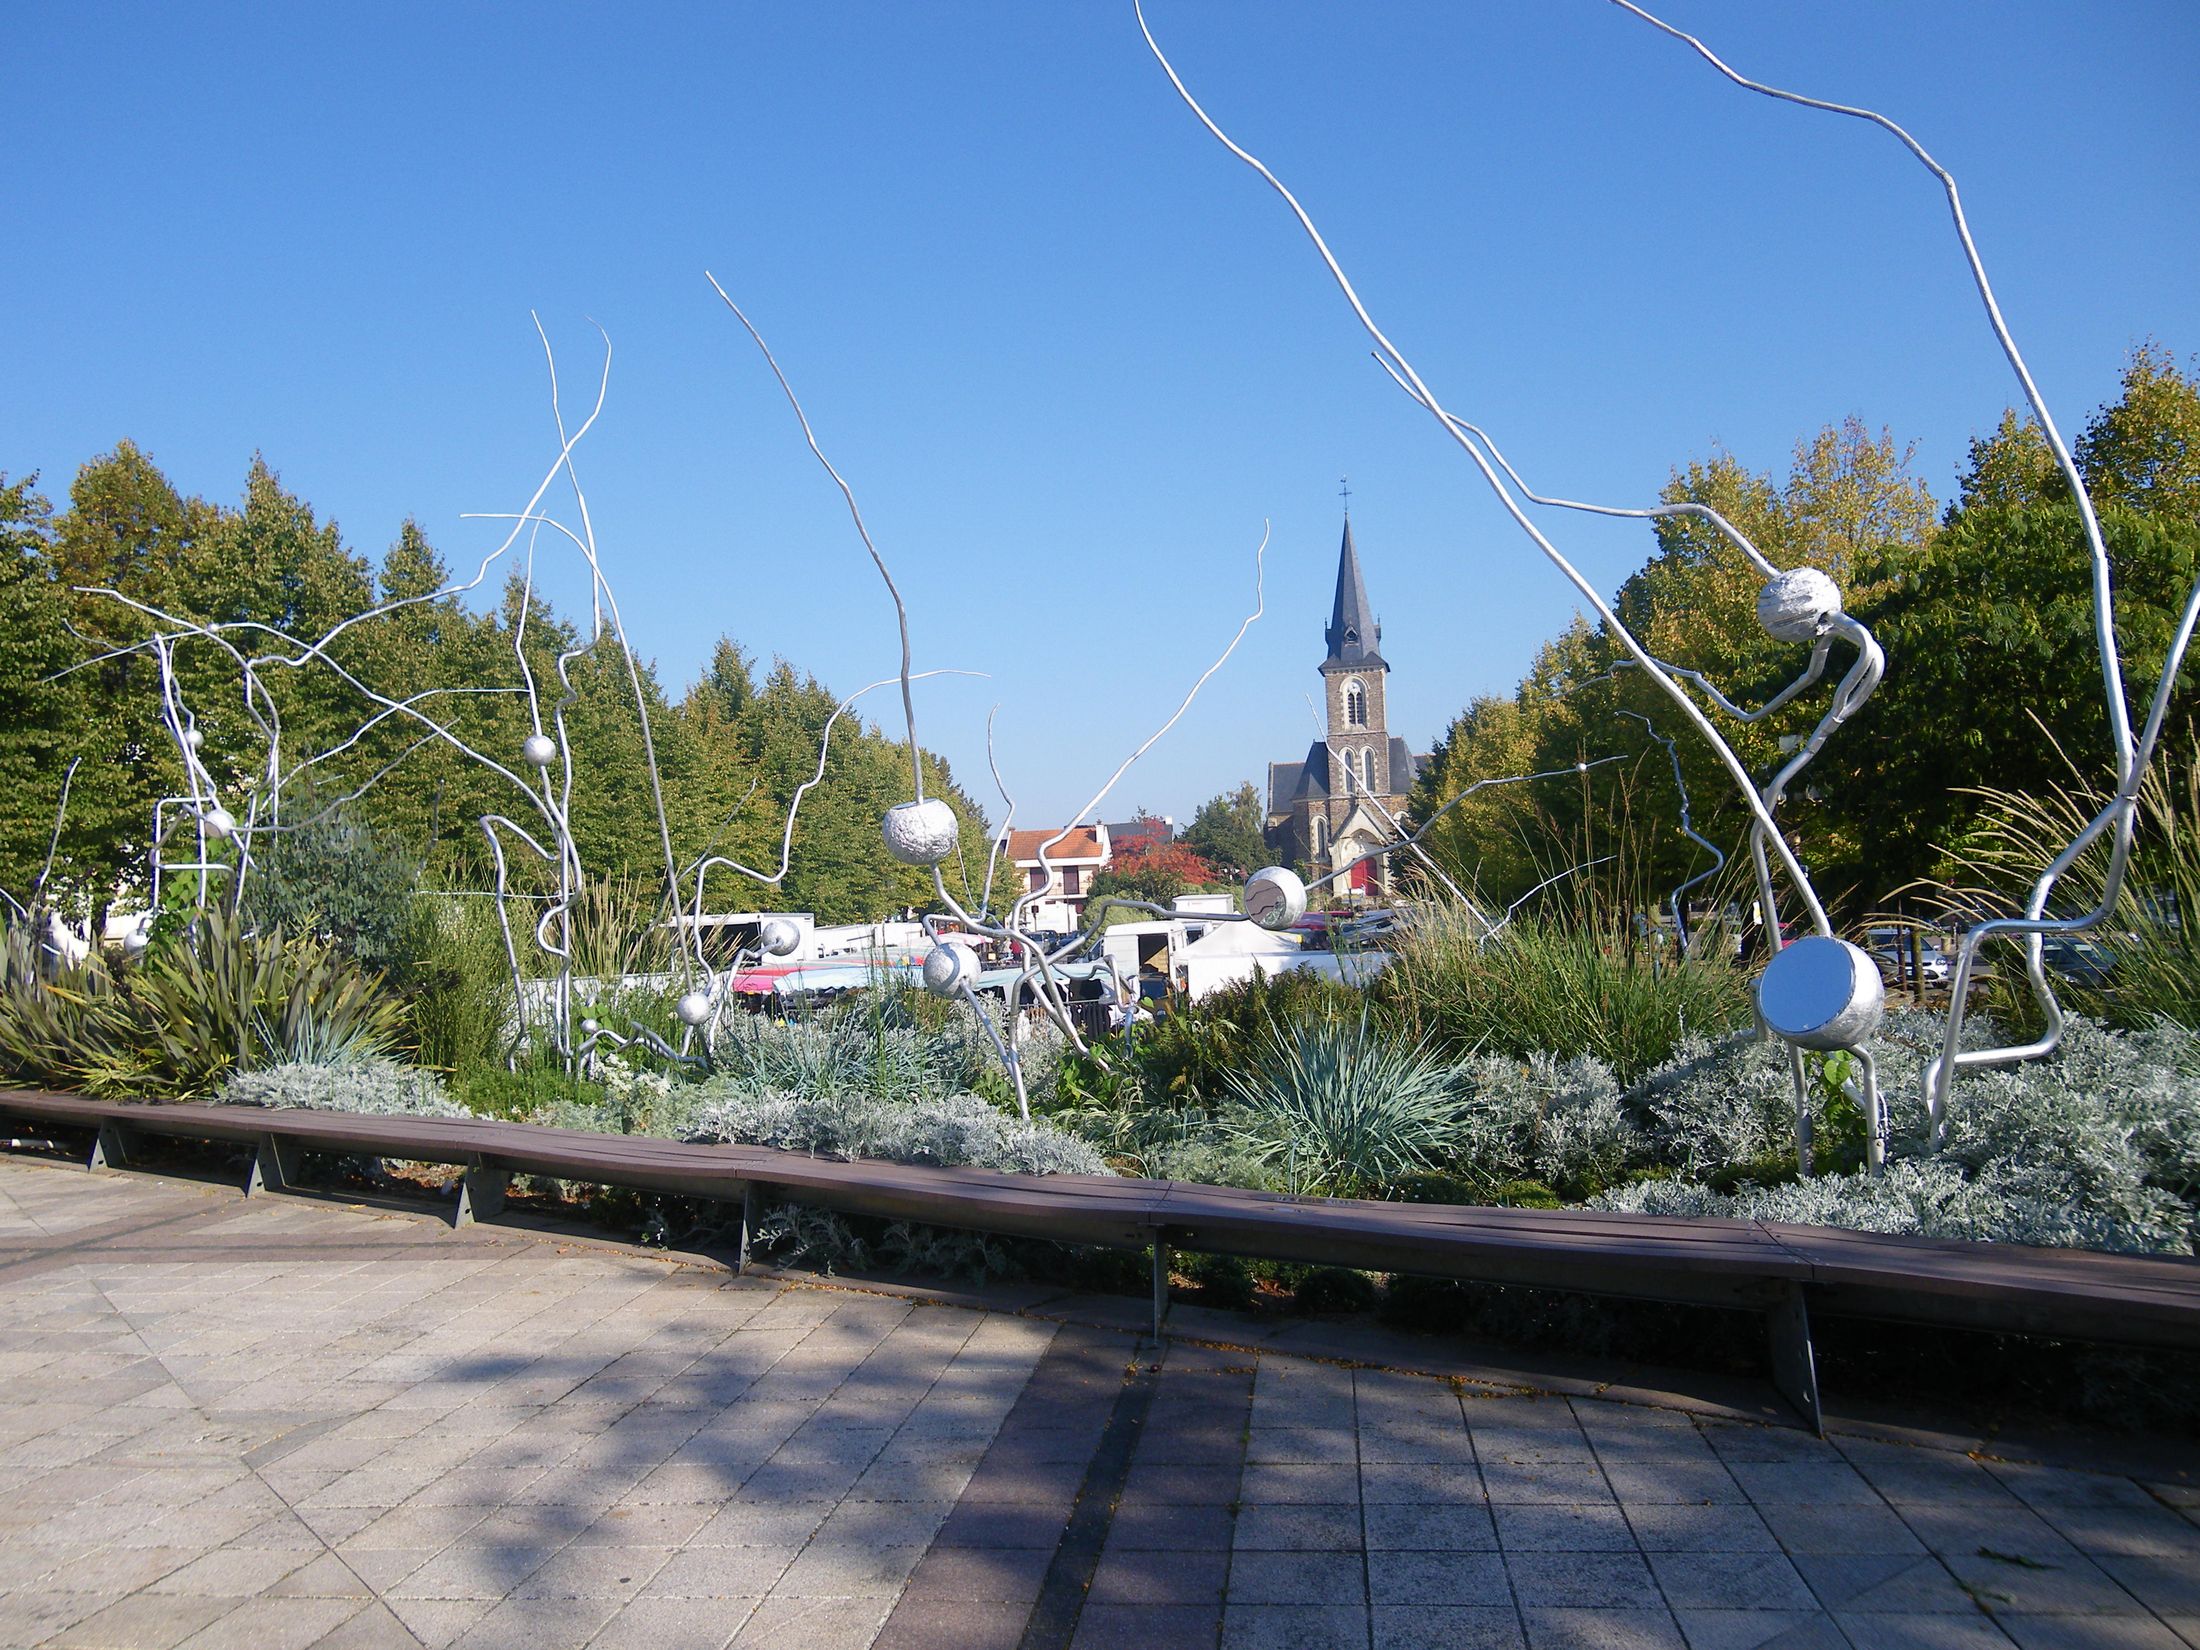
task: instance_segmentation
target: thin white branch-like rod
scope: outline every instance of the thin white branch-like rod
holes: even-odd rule
[[[914,713],[912,685],[912,650],[907,609],[893,577],[867,529],[851,487],[824,454],[798,398],[761,334],[714,276],[706,271],[706,278],[759,349],[796,416],[810,450],[840,490],[855,527],[889,593],[896,611],[902,656],[899,676],[915,795],[918,800],[924,799],[924,781]]]
[[[1869,109],[1812,97],[1757,81],[1735,70],[1698,38],[1660,18],[1632,0],[1610,0],[1616,6],[1688,46],[1732,84],[1772,99],[1864,121],[1890,134],[1938,180],[1944,192],[1957,237],[1994,334],[2076,500],[2092,560],[2097,642],[2120,782],[2127,778],[2136,755],[2114,631],[2111,568],[2097,517],[2087,486],[2005,321],[1969,227],[1955,178],[1906,129],[1887,117]]]
[[[1479,441],[1524,497],[1539,505],[1616,518],[1657,520],[1687,518],[1703,520],[1745,555],[1758,572],[1768,578],[1780,571],[1753,543],[1718,510],[1692,500],[1640,508],[1602,505],[1539,494],[1526,483],[1485,429],[1469,421],[1447,413],[1448,422],[1456,429]],[[1378,365],[1411,397],[1413,389],[1380,354],[1371,352]]]
[[[1233,140],[1199,104],[1160,47],[1144,17],[1140,0],[1134,0],[1134,14],[1149,49],[1188,109],[1220,144],[1268,183],[1290,209],[1361,324],[1407,389],[1476,466],[1501,506],[1606,625],[1610,633],[1648,671],[1718,755],[1752,815],[1765,834],[1818,932],[1830,933],[1831,927],[1803,865],[1779,831],[1741,760],[1679,683],[1666,676],[1598,591],[1535,524],[1477,441],[1462,432],[1410,362],[1376,324],[1306,209],[1265,164]]]
[[[1265,615],[1264,560],[1273,525],[1264,521],[1263,533],[1255,552],[1255,604],[1220,654],[1194,682],[1170,717],[1120,763],[1102,786],[1060,830],[1040,846],[1038,857],[1047,883],[1041,890],[1022,895],[1015,904],[1016,921],[1031,901],[1053,892],[1056,878],[1046,856],[1100,806],[1123,776],[1182,719],[1208,681],[1225,665],[1252,625]]]

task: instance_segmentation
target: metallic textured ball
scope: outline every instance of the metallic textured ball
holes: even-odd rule
[[[185,742],[189,749],[195,752],[203,748],[204,742],[204,734],[198,727],[192,726],[186,730],[184,737]]]
[[[598,1034],[601,1029],[600,1022],[592,1018],[584,1018],[580,1023],[580,1029],[584,1036],[592,1037]]]
[[[521,748],[521,753],[527,764],[537,768],[546,768],[557,758],[557,743],[545,734],[538,732],[527,736]]]
[[[768,955],[781,956],[788,955],[797,949],[801,942],[800,932],[795,925],[783,919],[773,918],[765,921],[760,925],[757,942],[758,949]]]
[[[1306,913],[1308,897],[1306,887],[1299,876],[1287,868],[1272,866],[1254,872],[1244,885],[1243,904],[1247,916],[1260,927],[1274,932],[1288,928]]]
[[[895,805],[887,812],[881,829],[889,854],[902,863],[927,866],[940,864],[955,851],[958,835],[958,822],[952,809],[944,800],[929,798]]]
[[[1775,574],[1761,590],[1757,603],[1757,617],[1761,628],[1778,641],[1813,641],[1842,610],[1842,595],[1832,578],[1815,567],[1799,567]]]
[[[232,813],[224,807],[216,805],[205,810],[201,815],[202,823],[207,834],[217,839],[226,839],[231,836],[237,825]]]
[[[922,971],[924,987],[930,992],[943,997],[955,995],[979,973],[981,964],[974,950],[960,941],[947,940],[937,943],[926,957]]]
[[[1812,934],[1790,944],[1772,957],[1757,981],[1758,1008],[1767,1025],[1787,1042],[1803,1048],[1821,1050],[1851,1047],[1871,1036],[1884,1016],[1884,986],[1876,964],[1863,950],[1846,941]]]
[[[691,1027],[699,1027],[710,1019],[713,1011],[712,1001],[707,993],[700,991],[691,991],[682,995],[675,1004],[675,1015],[684,1024]]]

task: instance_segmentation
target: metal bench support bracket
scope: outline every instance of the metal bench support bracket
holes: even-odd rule
[[[1801,1285],[1789,1284],[1766,1313],[1774,1384],[1816,1435],[1823,1436],[1824,1429],[1807,1308]]]
[[[98,1127],[86,1164],[87,1171],[122,1168],[127,1160],[127,1142],[121,1126],[110,1123],[102,1123]]]
[[[245,1187],[245,1196],[293,1190],[302,1181],[303,1148],[295,1142],[273,1134],[263,1134],[259,1139]]]
[[[1169,1306],[1170,1247],[1162,1236],[1157,1232],[1152,1245],[1152,1333],[1157,1344],[1162,1339]]]
[[[481,1219],[492,1219],[503,1211],[510,1177],[508,1171],[478,1166],[464,1169],[460,1180],[457,1203],[453,1215],[453,1228],[466,1227]]]

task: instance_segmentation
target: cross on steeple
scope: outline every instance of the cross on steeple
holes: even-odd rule
[[[1344,501],[1344,512],[1347,518],[1349,517],[1349,503],[1350,491],[1347,477],[1340,477],[1340,495]]]

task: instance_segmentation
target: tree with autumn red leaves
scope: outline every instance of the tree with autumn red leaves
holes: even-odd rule
[[[1220,873],[1207,860],[1181,842],[1145,838],[1126,851],[1116,855],[1094,877],[1089,890],[1094,898],[1111,895],[1167,906],[1178,894],[1214,890],[1227,886]],[[1128,910],[1115,920],[1139,920],[1144,914]]]

